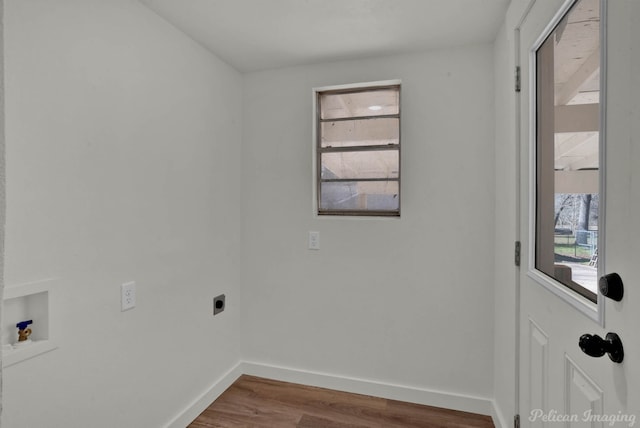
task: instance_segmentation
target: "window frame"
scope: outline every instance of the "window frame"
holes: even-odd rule
[[[356,217],[375,218],[399,218],[401,214],[401,121],[401,79],[360,83],[313,88],[313,151],[313,213],[315,217],[325,218],[329,217],[352,218]],[[334,182],[348,182],[360,181],[367,182],[398,182],[398,210],[349,210],[321,209],[321,187],[323,182]],[[391,150],[398,152],[398,178],[343,179],[322,179],[322,153],[382,151]],[[321,140],[322,136],[321,126],[323,122],[349,121],[379,119],[392,118],[398,120],[398,145],[391,147],[382,145],[378,146],[351,146],[327,148],[322,146]],[[390,89],[398,89],[398,113],[390,115],[380,115],[360,116],[349,118],[322,119],[320,100],[322,94],[334,94],[357,93]]]

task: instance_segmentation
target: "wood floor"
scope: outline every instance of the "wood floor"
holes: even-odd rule
[[[234,427],[361,428],[429,427],[466,428],[493,428],[492,419],[488,416],[455,411],[348,393],[270,380],[251,376],[243,375],[191,424],[189,428]]]

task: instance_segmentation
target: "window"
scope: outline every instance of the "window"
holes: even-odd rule
[[[372,85],[316,91],[317,114],[316,121],[316,163],[317,211],[319,215],[388,216],[400,216],[400,84],[387,85]]]
[[[600,152],[602,136],[600,103],[604,92],[601,86],[601,42],[599,0],[578,0],[536,51],[536,213],[535,268],[593,302],[597,301],[598,242],[603,240],[600,228],[602,212],[600,178],[602,158]]]

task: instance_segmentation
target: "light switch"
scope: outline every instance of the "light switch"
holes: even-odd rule
[[[309,247],[307,248],[314,250],[319,250],[320,248],[320,232],[314,231],[310,231],[309,234]]]

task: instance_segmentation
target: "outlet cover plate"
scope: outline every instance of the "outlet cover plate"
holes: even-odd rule
[[[213,314],[214,316],[224,311],[226,305],[225,296],[224,294],[214,297],[213,302]]]
[[[121,285],[121,311],[124,311],[132,309],[136,306],[136,282],[128,282]]]
[[[319,250],[320,248],[320,232],[316,231],[310,231],[309,234],[309,239],[308,248],[312,250]]]

